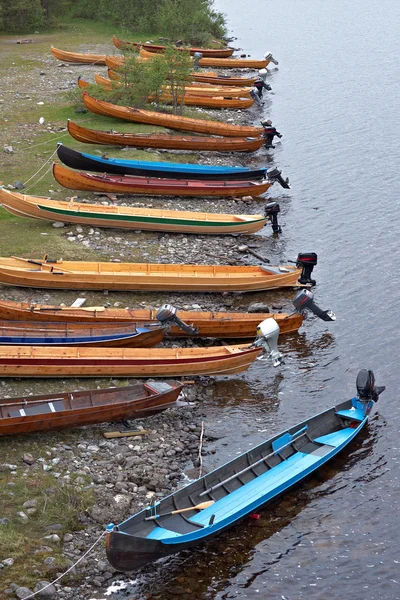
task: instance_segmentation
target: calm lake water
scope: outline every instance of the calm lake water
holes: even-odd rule
[[[239,37],[234,44],[258,59],[266,51],[272,51],[280,66],[268,76],[274,92],[266,103],[266,114],[284,135],[274,153],[274,161],[290,179],[293,188],[281,196],[276,190],[283,210],[284,234],[277,240],[267,242],[272,258],[295,257],[298,251],[316,251],[318,255],[316,299],[322,308],[333,308],[338,322],[328,325],[310,318],[299,335],[280,342],[287,359],[284,366],[276,370],[260,361],[241,379],[219,382],[210,387],[210,401],[205,406],[205,424],[219,439],[207,445],[217,451],[204,459],[209,469],[288,426],[355,394],[355,378],[360,368],[373,368],[378,384],[387,386],[362,437],[333,464],[263,511],[260,521],[246,521],[205,546],[150,567],[122,596],[131,598],[252,599],[393,599],[400,598],[400,534],[399,491],[400,486],[399,333],[400,300],[399,245],[400,218],[399,203],[399,107],[400,3],[393,0],[312,0],[301,2],[293,0],[241,2],[237,0],[218,0],[216,7],[227,14],[232,35]]]

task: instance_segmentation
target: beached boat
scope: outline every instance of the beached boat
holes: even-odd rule
[[[154,503],[118,525],[109,524],[106,542],[107,557],[112,566],[119,571],[132,571],[148,563],[194,546],[219,534],[247,516],[253,513],[304,479],[332,459],[356,437],[367,423],[371,409],[385,387],[376,387],[373,373],[364,369],[357,375],[357,397],[338,404],[280,433],[161,500]]]
[[[265,193],[274,183],[268,180],[260,182],[244,181],[213,181],[185,180],[138,177],[126,175],[113,175],[89,173],[74,171],[60,164],[53,163],[53,176],[59,184],[69,189],[100,192],[131,194],[171,196],[206,197],[210,196],[227,197],[259,196]]]
[[[73,138],[83,143],[91,143],[105,145],[113,145],[125,147],[174,149],[206,151],[231,152],[254,152],[261,148],[266,142],[263,138],[228,137],[198,136],[189,135],[149,134],[111,132],[88,129],[77,124],[68,119],[68,131]]]
[[[230,47],[220,48],[202,48],[190,47],[174,46],[174,49],[188,52],[192,55],[196,53],[201,53],[204,57],[227,58],[233,55],[234,49]],[[121,40],[115,36],[113,36],[112,40],[115,47],[119,49],[127,47],[139,48],[143,48],[151,52],[158,53],[165,53],[166,45],[157,45],[150,43],[131,42],[129,41]]]
[[[144,383],[137,383],[130,386],[82,391],[62,392],[56,394],[0,399],[0,435],[13,435],[91,425],[106,422],[110,422],[128,419],[144,418],[161,412],[167,409],[179,406],[178,397],[183,388],[181,383],[174,381],[161,382],[157,381]]]
[[[264,59],[260,60],[235,58],[211,58],[207,57],[198,59],[197,63],[200,67],[227,68],[232,68],[237,69],[241,68],[248,69],[264,69],[272,62],[277,65],[278,63],[271,54],[266,54]],[[140,56],[144,59],[153,59],[156,55],[155,53],[147,51],[142,47],[140,50]]]
[[[135,347],[139,348],[146,347],[152,347],[162,341],[166,330],[159,324],[152,322],[135,322],[120,324],[115,323],[97,324],[60,322],[60,323],[47,322],[18,321],[0,320],[0,345],[39,346],[86,346]]]
[[[128,107],[120,106],[100,100],[95,99],[84,92],[82,99],[85,106],[90,112],[104,116],[108,116],[132,122],[166,127],[170,129],[174,129],[204,134],[238,138],[240,137],[260,140],[260,144],[256,143],[257,148],[262,146],[263,142],[264,128],[260,127],[234,125],[222,122],[199,119],[164,113]]]
[[[220,86],[213,84],[207,84],[199,82],[188,83],[185,86],[186,93],[193,95],[219,96],[230,97],[248,97],[253,88],[250,86],[226,86],[224,85]],[[110,81],[121,81],[121,75],[116,71],[108,69],[108,76]],[[170,91],[170,85],[166,85],[162,88]]]
[[[38,303],[29,303],[0,300],[0,318],[4,319],[43,322],[49,321],[86,322],[94,324],[108,322],[117,322],[142,321],[159,323],[157,317],[158,309],[132,309],[97,306],[98,307],[74,307],[45,305]],[[197,330],[197,337],[210,337],[240,339],[246,339],[255,337],[258,324],[268,318],[274,318],[279,326],[281,334],[289,334],[298,330],[304,319],[303,313],[262,313],[228,312],[186,311],[178,310],[177,315],[179,319],[194,326]],[[167,333],[174,337],[187,337],[188,333],[177,326],[172,324]]]
[[[251,97],[246,98],[244,93],[242,97],[231,98],[224,95],[212,94],[202,94],[196,95],[196,92],[185,91],[185,95],[177,98],[179,102],[183,101],[184,106],[194,106],[203,108],[220,109],[237,109],[244,110],[251,107],[255,100]],[[121,87],[121,83],[96,74],[95,79],[96,84],[100,86],[106,91],[111,91]],[[157,98],[157,102],[169,105],[174,104],[174,99],[171,93],[166,90],[160,92]],[[83,89],[87,88],[89,83],[80,78],[77,85]],[[152,102],[156,100],[156,96],[149,96],[147,101]]]
[[[152,177],[180,179],[219,180],[243,180],[250,181],[261,180],[267,178],[267,169],[251,169],[247,167],[206,165],[185,163],[153,162],[108,157],[104,155],[100,157],[73,150],[59,143],[57,151],[59,159],[67,166],[71,168],[86,171],[126,175],[148,176]]]
[[[195,347],[189,348],[92,348],[84,347],[74,348],[34,346],[0,346],[0,376],[5,377],[141,377],[173,377],[207,375],[229,375],[245,371],[260,353],[260,347],[241,346],[217,346],[206,348]]]
[[[95,204],[80,203],[73,200],[69,202],[52,200],[48,198],[31,197],[6,190],[0,190],[0,198],[3,208],[18,216],[36,218],[54,222],[55,221],[89,225],[93,227],[104,227],[141,230],[204,234],[253,233],[262,229],[267,222],[267,217],[262,215],[242,215],[220,214],[140,208],[111,205],[106,206]]]
[[[88,53],[78,53],[66,51],[52,47],[51,46],[51,51],[54,57],[63,62],[78,64],[86,64],[105,65],[106,56]]]
[[[253,86],[254,83],[258,77],[234,77],[227,75],[213,72],[201,71],[195,72],[193,71],[187,80],[211,84],[212,85],[243,86]],[[124,64],[124,56],[106,56],[105,61],[106,65],[109,69],[116,70]]]
[[[0,257],[0,283],[13,286],[52,289],[135,291],[191,291],[214,292],[237,291],[261,291],[286,287],[299,287],[316,283],[310,278],[312,269],[317,263],[317,255],[313,253],[298,254],[297,266],[285,265],[276,267],[266,266],[195,265],[175,264],[70,261],[41,259],[30,259],[14,257],[8,258]]]

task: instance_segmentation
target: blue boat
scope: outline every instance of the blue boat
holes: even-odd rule
[[[298,483],[332,459],[352,441],[366,424],[372,407],[385,387],[376,387],[373,372],[362,369],[357,376],[357,397],[339,404],[277,435],[142,511],[116,526],[111,523],[108,527],[106,549],[108,559],[112,566],[121,571],[132,571],[150,562],[196,545],[222,532]]]
[[[78,170],[97,172],[106,172],[110,174],[132,175],[165,178],[200,180],[262,180],[266,177],[267,169],[250,169],[246,167],[200,165],[187,163],[153,162],[134,160],[127,160],[114,158],[98,157],[73,150],[59,143],[57,151],[58,157],[65,165]]]

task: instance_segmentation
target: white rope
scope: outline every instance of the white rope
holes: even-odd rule
[[[100,536],[84,554],[70,567],[66,571],[53,581],[42,588],[36,592],[35,592],[30,595],[25,597],[25,600],[32,598],[40,594],[46,589],[57,582],[68,573],[75,568],[75,566],[85,558],[98,543],[107,532],[105,529]]]
[[[52,158],[56,153],[57,151],[57,147],[56,149],[39,169],[24,183],[24,187],[25,187],[27,183],[33,179],[46,165]]]
[[[202,475],[202,468],[203,464],[202,453],[203,440],[204,432],[204,423],[202,420],[201,429],[200,439],[199,446],[199,479]]]
[[[30,190],[36,186],[50,171],[51,169],[51,167],[49,167],[40,178],[36,180],[36,181],[26,188],[23,189],[24,193]]]

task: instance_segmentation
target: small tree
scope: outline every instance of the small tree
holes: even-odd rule
[[[191,57],[189,51],[178,50],[172,46],[167,46],[164,54],[162,55],[165,62],[169,69],[168,82],[173,104],[173,110],[175,114],[179,111],[182,112],[187,82],[191,79],[193,68],[193,62]]]

